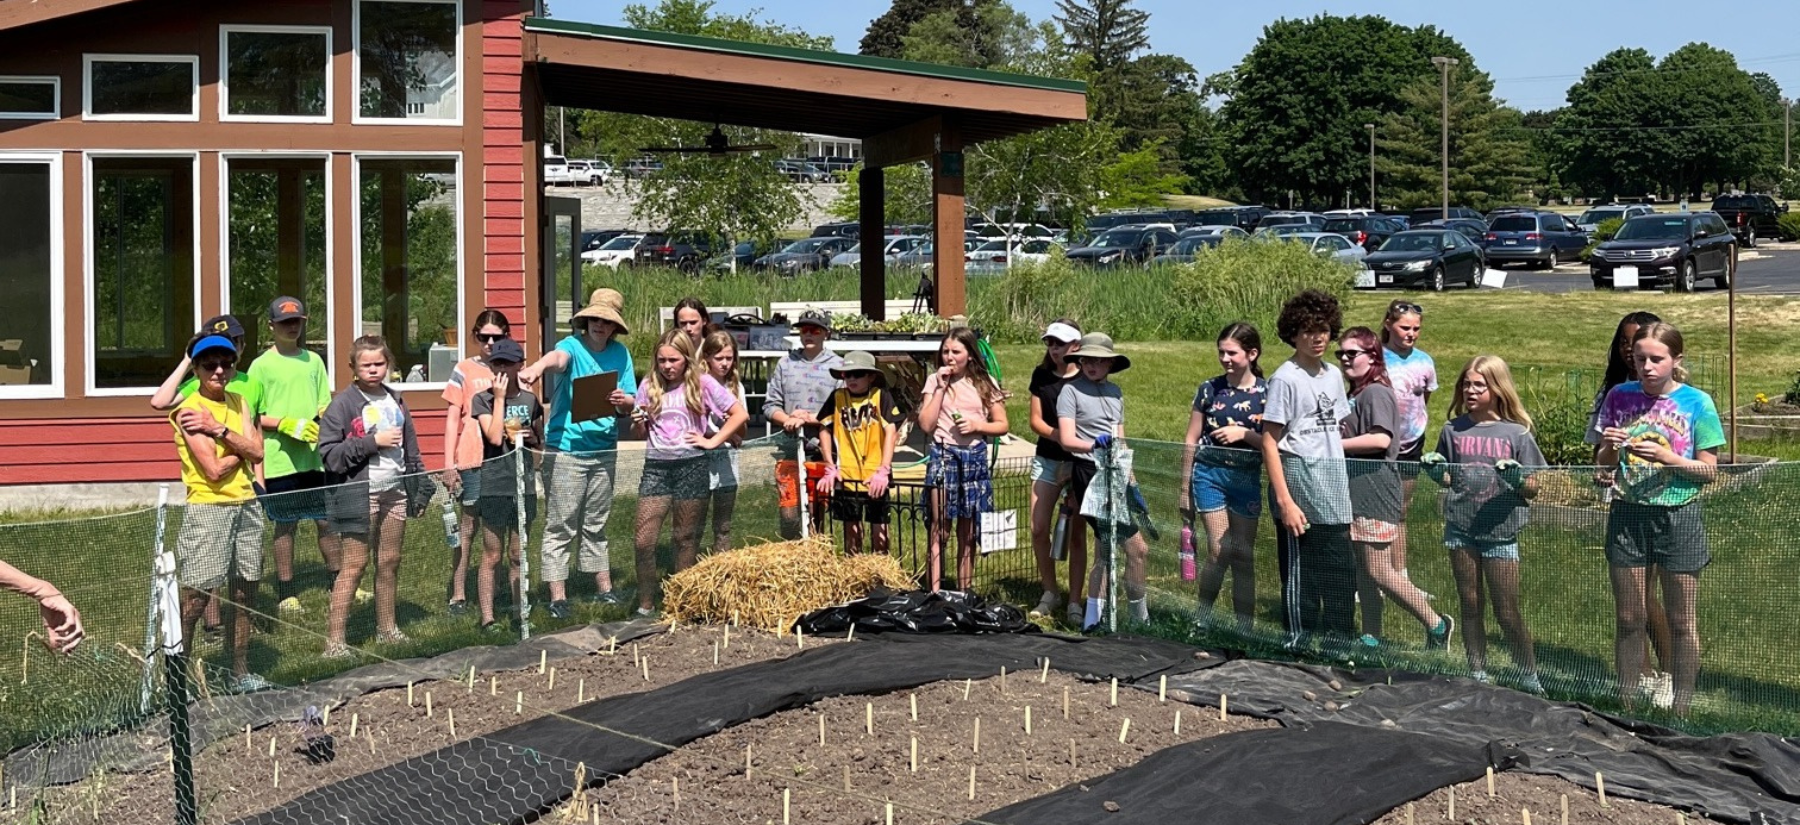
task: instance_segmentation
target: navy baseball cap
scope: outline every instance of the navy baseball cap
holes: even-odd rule
[[[502,338],[492,344],[488,358],[491,363],[522,363],[524,359],[524,351],[519,343],[510,338]]]
[[[189,349],[189,355],[191,359],[197,359],[206,352],[221,349],[226,350],[234,356],[238,354],[238,348],[230,338],[222,335],[208,335],[195,342]]]
[[[304,305],[299,299],[288,296],[282,296],[271,302],[269,309],[269,322],[279,322],[294,319],[303,319],[307,318]]]
[[[232,338],[244,338],[245,330],[239,321],[233,315],[220,315],[207,320],[200,329],[200,336],[222,335]]]

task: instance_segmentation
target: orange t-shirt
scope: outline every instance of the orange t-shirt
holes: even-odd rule
[[[455,368],[441,396],[446,402],[460,408],[462,415],[458,422],[459,435],[452,459],[456,469],[478,469],[483,461],[483,442],[478,423],[469,413],[470,403],[474,396],[491,388],[495,373],[479,357],[462,360]]]

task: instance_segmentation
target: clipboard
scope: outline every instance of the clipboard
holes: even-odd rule
[[[610,398],[617,386],[618,372],[604,372],[572,379],[571,419],[577,422],[590,421],[616,415],[616,410]]]

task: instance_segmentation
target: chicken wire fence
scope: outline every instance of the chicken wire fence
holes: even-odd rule
[[[387,494],[348,484],[299,504],[287,584],[264,508],[163,507],[85,518],[0,526],[0,556],[52,580],[83,612],[89,638],[71,656],[52,655],[39,644],[36,612],[23,599],[0,601],[0,636],[19,640],[21,657],[0,664],[0,737],[8,754],[0,780],[0,822],[148,821],[236,822],[272,813],[301,794],[325,794],[376,767],[412,758],[422,778],[449,773],[485,794],[554,821],[661,821],[659,811],[712,811],[704,821],[775,820],[774,780],[756,786],[748,807],[740,777],[657,784],[586,774],[590,804],[572,801],[580,764],[564,764],[487,737],[496,729],[644,684],[615,674],[582,676],[567,662],[560,677],[530,666],[452,676],[417,663],[444,652],[509,646],[550,631],[633,615],[641,581],[675,570],[688,545],[701,554],[720,547],[715,518],[722,499],[707,478],[705,519],[668,501],[652,535],[642,531],[646,495],[665,481],[645,478],[641,452],[552,457],[521,450],[490,462],[479,496],[439,475],[402,480]],[[1692,602],[1693,625],[1677,620],[1667,636],[1646,620],[1637,680],[1619,680],[1614,584],[1606,557],[1610,496],[1591,467],[1532,467],[1516,565],[1445,548],[1447,491],[1459,484],[1510,484],[1480,466],[1416,473],[1397,465],[1345,463],[1345,476],[1390,473],[1415,485],[1405,510],[1406,580],[1423,594],[1423,607],[1370,585],[1367,564],[1348,540],[1296,547],[1299,572],[1285,588],[1263,483],[1247,499],[1263,505],[1253,533],[1222,543],[1247,555],[1248,568],[1224,562],[1211,572],[1206,516],[1186,517],[1181,496],[1192,475],[1183,445],[1134,439],[1127,449],[1102,451],[1093,496],[1066,504],[1099,566],[1122,574],[1097,580],[1098,627],[1373,668],[1467,676],[1477,669],[1497,683],[1588,701],[1696,729],[1800,730],[1800,663],[1779,629],[1791,592],[1795,511],[1785,503],[1787,463],[1726,467],[1698,501],[1709,560],[1697,577],[1656,579],[1646,617]],[[775,437],[736,450],[738,487],[729,509],[729,547],[823,529],[844,540],[790,440]],[[974,589],[1023,606],[1039,596],[1040,569],[1033,557],[1028,470],[1020,459],[993,462],[997,512],[981,524]],[[896,472],[889,550],[913,573],[924,573],[931,505],[917,467]],[[222,553],[236,541],[239,563],[255,558],[261,583],[253,595],[227,585],[212,599],[182,586],[175,558]],[[370,699],[371,715],[345,720],[343,697],[307,694],[313,684],[366,664],[395,668]],[[580,512],[566,551],[545,553],[557,499],[607,508]],[[919,799],[882,800],[879,787],[848,792],[876,823],[892,801],[901,820],[933,808]],[[466,807],[450,812],[421,801],[414,822],[497,821]],[[517,588],[501,538],[524,517]],[[843,793],[836,782],[794,780],[792,794]],[[459,605],[452,580],[461,548],[470,548]],[[375,547],[344,546],[345,528],[360,525]],[[1432,613],[1454,621],[1449,638],[1431,638]],[[366,567],[358,582],[329,573],[327,549],[340,569]],[[616,646],[601,657],[638,668],[637,657]],[[1049,563],[1060,587],[1072,581],[1067,559]],[[329,733],[336,758],[321,762],[316,740]],[[480,587],[482,556],[493,562],[491,592]],[[1697,658],[1678,639],[1691,627],[1700,644]],[[1084,503],[1110,528],[1083,527]],[[1193,533],[1192,572],[1183,551],[1183,527]],[[384,555],[395,566],[392,587],[379,578]],[[465,539],[464,512],[486,517]],[[1201,585],[1216,589],[1210,611],[1200,606]],[[1056,610],[1045,623],[1076,629]],[[561,600],[545,583],[563,578]],[[611,490],[593,484],[603,470]]]

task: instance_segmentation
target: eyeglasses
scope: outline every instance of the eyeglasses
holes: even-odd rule
[[[1338,349],[1336,353],[1337,358],[1341,360],[1354,360],[1357,356],[1370,354],[1370,351],[1355,349]]]
[[[1410,314],[1423,315],[1423,307],[1416,303],[1397,301],[1391,304],[1389,312],[1391,315],[1396,313],[1401,314]]]
[[[492,334],[478,333],[476,336],[477,340],[484,343],[494,343],[507,338],[507,334]]]

